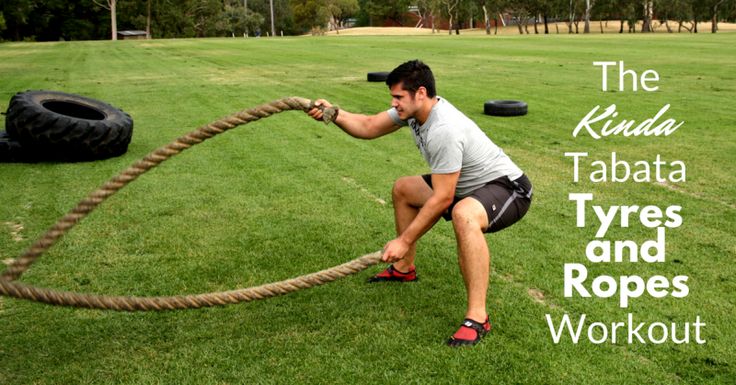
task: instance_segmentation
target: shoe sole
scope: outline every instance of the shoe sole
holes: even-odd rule
[[[385,278],[381,277],[381,278],[372,277],[366,282],[371,283],[388,282],[392,282],[409,283],[418,281],[420,279],[417,277],[412,280],[407,280],[400,278]]]

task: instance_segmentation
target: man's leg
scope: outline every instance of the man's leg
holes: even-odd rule
[[[466,288],[468,304],[465,318],[471,319],[480,323],[484,323],[487,317],[486,306],[486,298],[489,282],[489,274],[490,256],[485,237],[483,233],[489,223],[486,211],[482,204],[476,199],[470,197],[462,200],[454,207],[452,214],[458,249],[459,264]]]
[[[402,234],[404,230],[408,227],[417,215],[419,211],[432,194],[432,190],[421,176],[407,176],[399,179],[395,182],[392,191],[395,219],[395,224],[397,235]],[[413,244],[404,259],[398,261],[394,264],[394,268],[402,272],[406,272],[413,266],[416,253],[416,244]]]

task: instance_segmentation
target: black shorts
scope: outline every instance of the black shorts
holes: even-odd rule
[[[486,210],[489,220],[489,224],[485,232],[497,232],[513,224],[521,219],[526,213],[530,207],[532,196],[532,185],[526,174],[512,181],[506,176],[491,181],[474,191],[469,195],[463,198],[455,197],[451,205],[442,216],[448,221],[452,220],[452,211],[455,205],[461,200],[468,197],[472,197],[480,202]],[[430,174],[426,174],[421,176],[431,189],[432,185]]]

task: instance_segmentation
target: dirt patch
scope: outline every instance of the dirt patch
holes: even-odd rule
[[[4,222],[4,225],[9,229],[10,235],[13,241],[18,242],[20,242],[24,240],[24,238],[22,234],[23,229],[24,231],[24,227],[22,224],[14,222]]]
[[[514,281],[514,277],[509,273],[505,273],[505,274],[499,276],[500,279],[506,282],[512,282]]]
[[[431,28],[395,27],[357,27],[340,30],[339,34],[334,31],[327,32],[327,36],[379,36],[383,35],[390,36],[433,36]],[[601,34],[601,27],[605,34],[618,34],[620,26],[620,21],[591,21],[591,34]],[[566,23],[548,23],[549,34],[568,35],[568,27]],[[499,27],[497,31],[491,27],[491,35],[519,35],[519,28],[515,26]],[[718,23],[719,32],[736,32],[736,23]],[[485,29],[481,28],[459,30],[461,35],[485,35]],[[654,27],[655,33],[668,34],[666,25],[655,20]],[[711,22],[698,23],[698,31],[710,33]],[[678,24],[670,21],[668,26],[677,34]],[[448,30],[438,30],[434,35],[448,35]],[[544,24],[540,23],[537,27],[540,34],[544,34]],[[534,25],[529,23],[528,28],[529,33],[534,35]],[[641,32],[641,21],[636,26],[636,33]],[[624,25],[624,34],[628,33],[628,26]],[[687,30],[683,28],[682,33],[688,34]],[[684,24],[689,28],[691,24]],[[582,26],[579,31],[582,32]]]
[[[527,291],[528,295],[536,302],[543,305],[553,309],[557,308],[557,305],[551,304],[547,302],[544,292],[538,289],[533,288],[529,288]]]
[[[527,291],[528,295],[536,302],[543,304],[547,304],[544,302],[545,297],[543,292],[537,289],[533,288],[529,288]]]

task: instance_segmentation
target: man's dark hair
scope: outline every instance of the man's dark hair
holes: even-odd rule
[[[432,98],[436,96],[436,90],[434,77],[430,68],[420,60],[412,60],[402,64],[393,70],[387,77],[386,84],[390,87],[402,82],[402,89],[410,92],[413,96],[420,87],[426,87],[428,97]]]

